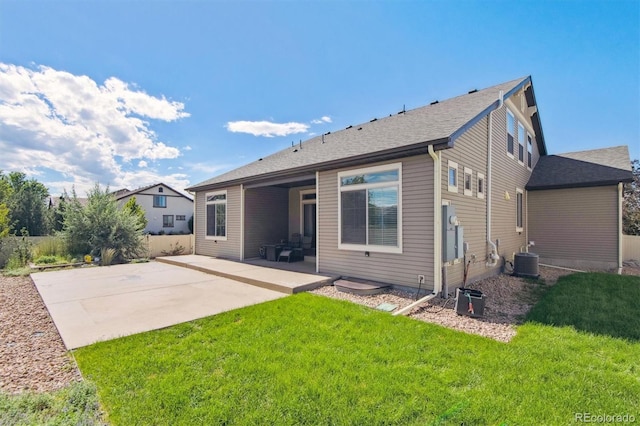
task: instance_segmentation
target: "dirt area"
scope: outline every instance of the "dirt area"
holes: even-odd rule
[[[54,324],[30,277],[7,277],[0,275],[0,391],[10,393],[29,391],[43,392],[59,389],[74,381],[80,380],[80,374],[74,361],[68,353]]]
[[[515,325],[519,323],[536,301],[536,289],[543,285],[553,285],[560,276],[573,272],[559,269],[540,267],[541,280],[537,281],[523,279],[504,274],[471,284],[466,287],[482,291],[487,296],[483,318],[474,318],[458,315],[455,311],[455,298],[443,299],[438,297],[418,306],[411,311],[409,316],[416,319],[437,324],[464,332],[485,336],[499,341],[508,342],[516,335]],[[312,291],[314,293],[362,304],[373,308],[383,303],[391,303],[401,308],[410,304],[415,301],[415,294],[395,290],[372,296],[358,296],[347,293],[340,292],[332,286],[326,286]]]

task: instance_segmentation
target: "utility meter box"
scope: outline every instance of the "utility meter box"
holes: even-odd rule
[[[442,224],[443,228],[442,247],[442,260],[445,262],[453,261],[456,257],[456,231],[457,217],[455,211],[455,207],[451,205],[442,205]]]

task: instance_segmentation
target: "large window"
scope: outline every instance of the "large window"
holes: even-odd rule
[[[339,248],[344,249],[401,253],[402,249],[401,244],[401,163],[393,164],[343,172],[338,173],[340,213],[340,231]]]
[[[516,189],[516,232],[523,232],[523,218],[524,206],[523,191],[520,189]]]
[[[167,203],[166,196],[164,195],[154,195],[153,198],[153,207],[156,208],[165,208],[167,207]]]
[[[518,161],[522,164],[524,164],[524,160],[525,140],[525,131],[524,126],[520,123],[518,123],[518,144],[519,142],[518,151]]]
[[[206,237],[213,239],[226,239],[226,218],[227,196],[227,192],[225,191],[206,193]]]
[[[507,111],[507,154],[513,157],[514,153],[515,127],[515,118],[513,114],[508,110]]]

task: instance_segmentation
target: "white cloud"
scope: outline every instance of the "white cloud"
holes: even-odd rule
[[[138,186],[166,179],[152,171],[127,172],[122,166],[138,159],[138,167],[148,167],[148,160],[173,159],[180,155],[179,149],[159,140],[150,123],[151,119],[172,122],[189,116],[182,103],[151,95],[114,77],[110,77],[101,85],[87,76],[76,75],[44,66],[31,69],[10,64],[0,63],[0,170],[28,170],[32,176],[48,169],[63,175],[67,189],[73,184],[79,187],[91,187],[94,182],[109,183],[115,186]],[[185,178],[172,174],[171,181],[188,183]],[[53,189],[60,182],[50,182]]]
[[[312,125],[313,124],[316,124],[331,123],[332,121],[331,117],[327,116],[323,116],[319,119],[315,119],[311,120]]]
[[[286,136],[291,134],[302,133],[306,132],[309,127],[307,124],[294,122],[282,123],[277,123],[266,121],[235,121],[233,122],[228,122],[226,126],[228,131],[236,133],[247,133],[256,136],[272,137],[277,136]]]
[[[187,145],[182,148],[182,149],[186,151],[191,151],[192,149],[192,147],[188,145]]]

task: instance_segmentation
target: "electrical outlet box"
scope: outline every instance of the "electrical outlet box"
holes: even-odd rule
[[[423,285],[425,284],[425,275],[421,275],[421,274],[417,276],[417,278],[418,284]]]

